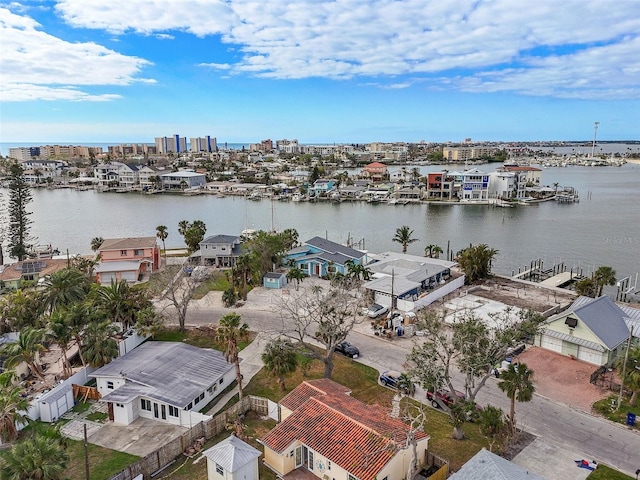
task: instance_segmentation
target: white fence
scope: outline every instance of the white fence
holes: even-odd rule
[[[451,293],[460,288],[464,285],[465,277],[464,275],[454,279],[423,297],[419,298],[415,301],[397,299],[397,307],[399,310],[408,311],[417,310],[427,306],[439,299]]]

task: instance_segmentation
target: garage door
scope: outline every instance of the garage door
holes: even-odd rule
[[[105,273],[101,273],[101,284],[104,285],[110,285],[112,281],[115,282],[117,281],[116,274],[115,272],[103,272]]]
[[[133,271],[130,271],[126,272],[122,272],[121,275],[121,280],[124,280],[128,282],[132,283],[137,281],[137,272]]]
[[[547,335],[543,335],[541,341],[541,347],[549,350],[557,352],[562,353],[562,340]]]
[[[597,365],[601,365],[602,357],[601,352],[581,346],[579,346],[578,351],[578,359]]]

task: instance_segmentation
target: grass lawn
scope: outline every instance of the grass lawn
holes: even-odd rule
[[[208,292],[213,291],[224,291],[228,289],[231,285],[227,277],[224,272],[220,271],[216,271],[211,277],[197,287],[194,293],[193,299],[200,299],[204,297]]]
[[[588,476],[588,480],[634,480],[634,477],[627,475],[602,464],[599,464],[596,470],[595,470]]]
[[[640,406],[629,406],[629,397],[623,397],[622,405],[618,410],[613,406],[617,403],[618,395],[612,395],[604,399],[596,402],[593,405],[594,411],[611,421],[625,425],[627,420],[627,413],[632,413],[636,414],[636,422],[634,427],[632,427],[635,431],[640,431]]]
[[[89,454],[90,476],[91,480],[106,480],[123,470],[126,466],[136,461],[139,457],[125,453],[112,450],[91,444],[88,444],[88,450]],[[82,480],[86,479],[85,470],[84,444],[82,441],[68,440],[69,466],[65,472],[65,478],[72,480]]]
[[[204,326],[203,327],[191,328],[181,332],[177,327],[173,328],[168,327],[163,329],[154,336],[153,340],[159,341],[183,342],[201,348],[213,348],[224,352],[225,346],[217,342],[215,338],[216,329]],[[255,337],[255,332],[249,332],[250,337],[248,342],[241,342],[237,345],[240,351],[246,347]]]
[[[431,452],[450,461],[452,469],[457,470],[483,447],[488,448],[489,442],[479,431],[479,425],[468,423],[463,427],[467,438],[461,441],[452,439],[453,426],[449,423],[449,415],[425,405],[426,418],[425,431],[430,435],[429,448]],[[335,364],[333,380],[352,389],[352,396],[368,404],[378,404],[390,411],[391,407],[391,401],[394,395],[393,391],[377,383],[378,374],[376,370],[344,357],[338,355],[334,358]],[[319,361],[313,360],[305,377],[300,370],[286,376],[286,392],[280,391],[276,379],[267,375],[263,368],[244,389],[245,394],[268,397],[273,400],[279,400],[304,380],[322,378],[323,372],[323,364]]]

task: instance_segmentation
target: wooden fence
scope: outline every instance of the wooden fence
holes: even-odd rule
[[[208,440],[216,436],[225,430],[229,424],[236,420],[239,414],[245,414],[251,410],[261,415],[268,415],[268,399],[254,396],[246,396],[242,400],[223,412],[210,419],[197,424],[175,439],[143,458],[126,467],[123,471],[111,477],[110,480],[134,480],[136,476],[143,475],[144,479],[148,479],[182,455],[184,451],[198,439],[203,437]]]
[[[72,384],[74,398],[78,400],[85,401],[89,399],[98,401],[101,397],[101,396],[96,387],[90,387],[74,384]]]

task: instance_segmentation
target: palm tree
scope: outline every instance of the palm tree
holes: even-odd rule
[[[133,321],[134,311],[136,307],[133,303],[134,293],[125,280],[118,281],[112,280],[110,286],[100,286],[95,291],[96,299],[96,304],[103,309],[111,321],[122,324],[124,330],[129,327]]]
[[[67,379],[72,373],[72,368],[67,356],[69,345],[73,339],[73,329],[70,318],[67,311],[62,307],[52,313],[45,335],[60,347],[63,363],[63,376]]]
[[[64,476],[67,465],[69,461],[69,457],[62,443],[58,440],[42,434],[35,434],[34,436],[16,444],[0,457],[0,480],[61,480]]]
[[[348,260],[344,263],[347,268],[347,277],[351,278],[358,281],[362,278],[362,280],[368,281],[372,274],[371,270],[360,263],[356,263],[352,260]]]
[[[282,391],[286,391],[285,378],[285,374],[292,373],[298,368],[298,358],[293,345],[288,339],[272,339],[265,347],[261,357],[266,370],[270,375],[278,377],[278,382]]]
[[[246,254],[238,257],[234,266],[233,269],[235,275],[239,280],[240,294],[241,298],[245,301],[247,300],[248,288],[247,282],[251,275],[253,264],[253,260],[250,254]]]
[[[515,364],[512,363],[500,376],[500,381],[497,386],[506,393],[511,402],[510,406],[509,425],[511,435],[515,434],[515,402],[530,402],[536,389],[533,384],[533,376],[534,372],[523,363]]]
[[[303,281],[306,276],[306,275],[302,269],[295,267],[291,268],[290,268],[286,275],[287,280],[290,282],[293,280],[297,281],[296,282],[296,287],[295,285],[296,291],[297,291],[299,287],[299,284]]]
[[[235,313],[228,313],[220,319],[216,334],[216,341],[223,345],[225,349],[224,353],[226,361],[230,363],[234,363],[236,368],[236,379],[238,384],[239,398],[241,401],[243,397],[242,382],[242,378],[238,353],[239,352],[238,345],[239,342],[247,341],[249,338],[248,324],[244,323],[241,324],[241,316]]]
[[[91,247],[92,251],[97,252],[100,248],[104,241],[103,237],[94,237],[91,241]]]
[[[602,296],[603,290],[604,285],[614,286],[616,283],[616,272],[612,267],[608,266],[601,266],[594,272],[594,279],[598,288],[597,298],[598,297]]]
[[[443,252],[442,248],[435,244],[430,244],[426,246],[424,251],[426,256],[430,258],[439,258],[439,255]]]
[[[18,435],[16,427],[16,423],[24,424],[28,422],[28,417],[21,412],[26,412],[29,406],[29,401],[21,395],[22,389],[20,385],[13,385],[15,374],[13,370],[9,370],[0,374],[0,439],[4,442],[9,442],[15,440]]]
[[[50,313],[60,306],[66,306],[83,300],[87,296],[88,284],[87,277],[78,270],[74,269],[64,269],[51,274],[44,284],[45,289],[44,296],[44,306],[48,309]]]
[[[168,235],[167,227],[163,225],[160,225],[156,227],[156,235],[162,242],[163,246],[163,250],[165,259],[165,264],[166,262],[166,251],[165,240],[167,239]]]
[[[405,225],[396,229],[396,233],[392,240],[401,244],[402,246],[402,253],[406,253],[409,245],[414,242],[418,241],[418,239],[412,238],[413,230],[410,229],[410,227]]]
[[[17,341],[4,344],[0,349],[0,353],[7,357],[5,363],[5,368],[12,368],[24,361],[27,364],[30,371],[41,380],[44,380],[44,376],[37,361],[38,354],[46,350],[42,342],[45,333],[44,329],[40,329],[29,327],[25,327],[21,331]]]
[[[118,345],[114,337],[119,329],[108,320],[100,322],[93,322],[88,324],[85,328],[83,341],[84,355],[87,363],[93,367],[101,367],[111,362],[111,360],[117,357],[119,353]]]
[[[489,247],[485,244],[480,244],[476,246],[471,246],[459,252],[457,256],[457,261],[459,265],[465,273],[465,283],[471,283],[476,280],[487,278],[491,275],[491,269],[493,258],[498,254],[498,250]]]
[[[597,292],[598,288],[596,284],[593,279],[589,277],[585,277],[575,283],[575,290],[578,295],[591,297],[594,298],[597,296]]]

